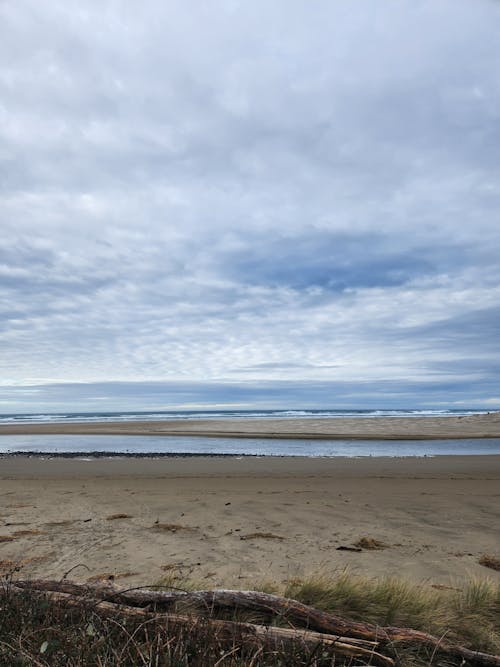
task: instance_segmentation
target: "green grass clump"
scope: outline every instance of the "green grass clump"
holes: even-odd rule
[[[394,625],[428,630],[442,613],[442,596],[432,589],[415,585],[395,578],[372,580],[343,573],[337,577],[330,577],[323,575],[316,575],[303,579],[293,580],[288,583],[284,590],[285,595],[322,609],[356,620],[361,620],[382,626]]]
[[[493,653],[500,653],[500,584],[495,585],[490,580],[472,580],[460,591],[450,599],[451,606],[450,613],[451,617],[450,622],[451,634],[461,640],[464,644]]]
[[[286,597],[290,597],[312,606],[355,620],[365,621],[380,626],[390,625],[417,629],[475,649],[493,653],[500,652],[500,585],[490,580],[471,580],[458,589],[445,589],[437,590],[428,585],[418,585],[395,578],[370,579],[343,573],[338,576],[328,576],[322,573],[299,579],[293,579],[286,583],[282,592]]]

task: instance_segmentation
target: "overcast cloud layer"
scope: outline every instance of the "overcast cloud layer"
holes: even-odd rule
[[[500,250],[500,2],[477,0],[330,2],[147,1],[142,3],[5,0],[0,5],[0,410],[151,408],[213,404],[328,407],[499,406]]]

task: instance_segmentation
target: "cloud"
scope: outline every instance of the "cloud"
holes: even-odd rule
[[[361,7],[320,2],[312,9],[299,2],[256,3],[222,2],[216,6],[152,1],[136,5],[26,1],[0,5],[0,171],[0,379],[5,386],[48,386],[47,382],[103,384],[117,392],[116,404],[131,400],[123,383],[141,390],[143,405],[149,400],[145,382],[195,383],[191,402],[227,400],[228,386],[238,396],[248,384],[277,387],[277,393],[244,394],[243,401],[303,400],[369,402],[382,383],[389,383],[387,402],[453,401],[468,381],[471,400],[495,396],[500,280],[498,246],[500,87],[496,70],[500,49],[495,29],[500,6],[490,1],[366,3]],[[65,399],[44,389],[43,400],[63,405]],[[279,395],[281,381],[301,390]]]
[[[0,388],[0,404],[2,413],[31,412],[62,412],[66,414],[88,412],[108,413],[118,410],[138,413],[159,410],[224,409],[331,409],[332,404],[337,409],[355,409],[361,406],[368,409],[399,407],[421,408],[463,405],[484,407],[494,405],[497,399],[477,394],[475,389],[458,380],[436,380],[432,381],[412,382],[371,381],[355,382],[302,381],[218,382],[159,382],[53,383],[22,388],[11,386]],[[442,400],[444,394],[447,401]]]

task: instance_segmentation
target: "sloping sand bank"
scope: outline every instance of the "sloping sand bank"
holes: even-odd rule
[[[202,587],[226,586],[251,587],[254,580],[281,580],[319,570],[332,574],[346,569],[367,576],[394,575],[438,585],[457,586],[470,575],[500,579],[500,574],[477,563],[482,554],[500,555],[500,456],[413,458],[314,459],[308,458],[209,457],[148,459],[96,459],[84,460],[16,456],[0,458],[0,567],[4,572],[20,563],[24,576],[60,577],[77,565],[71,577],[80,580],[113,574],[125,585],[153,584],[168,574],[187,575],[199,581]],[[381,550],[343,551],[337,547],[354,545],[361,537],[371,537],[385,544]]]

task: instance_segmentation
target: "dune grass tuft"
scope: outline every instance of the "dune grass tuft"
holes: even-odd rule
[[[344,572],[337,576],[330,576],[320,573],[303,578],[290,580],[284,587],[283,594],[309,605],[356,620],[364,621],[383,626],[388,625],[409,627],[439,636],[445,636],[450,640],[487,652],[500,652],[500,584],[489,580],[470,580],[459,588],[452,587],[436,589],[429,585],[418,585],[395,578],[370,579],[356,576]]]

